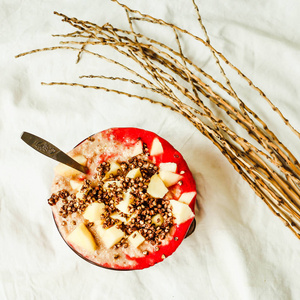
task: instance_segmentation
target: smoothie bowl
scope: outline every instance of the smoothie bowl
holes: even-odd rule
[[[182,155],[165,140],[152,132],[135,128],[111,128],[89,137],[68,153],[73,158],[81,164],[87,166],[89,170],[86,175],[63,164],[56,165],[51,197],[47,200],[51,207],[56,225],[65,242],[80,256],[89,262],[102,267],[119,270],[131,270],[147,268],[163,260],[174,252],[183,240],[193,223],[196,194],[196,186],[191,173]]]

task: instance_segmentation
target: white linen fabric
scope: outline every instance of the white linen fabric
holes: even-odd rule
[[[124,10],[110,0],[94,1],[88,0],[82,1],[0,0],[0,63],[1,69],[0,92],[0,266],[0,299],[274,299],[300,299],[300,241],[268,208],[233,168],[214,145],[199,132],[182,116],[144,101],[97,90],[58,86],[42,86],[40,82],[62,81],[69,82],[80,82],[79,75],[99,74],[125,77],[124,71],[116,66],[86,55],[76,64],[77,53],[70,51],[43,52],[16,59],[15,55],[33,49],[57,45],[59,40],[50,34],[72,32],[72,28],[52,12],[57,11],[73,17],[94,22],[100,25],[109,22],[122,28],[129,28]],[[69,249],[56,230],[47,201],[56,163],[29,148],[20,138],[24,130],[45,138],[66,152],[90,134],[112,127],[125,127],[129,126],[153,131],[166,139],[183,154],[195,177],[198,193],[196,211],[197,226],[195,232],[183,242],[175,253],[164,261],[146,270],[124,272],[108,270],[94,266],[81,259]],[[300,2],[296,0],[226,0],[197,0],[202,18],[214,47],[221,52],[259,86],[290,121],[293,126],[299,130],[300,33],[299,28]],[[192,2],[188,0],[167,1],[163,0],[141,1],[123,0],[125,4],[203,36]],[[251,107],[261,115],[275,133],[300,160],[300,142],[271,111],[257,94],[249,91],[246,85],[236,85],[243,98],[250,99]],[[198,44],[184,42],[183,51],[208,67],[213,60]],[[176,38],[151,24],[138,24],[137,29],[173,45]],[[125,83],[119,87],[136,94],[139,88]],[[93,81],[94,83],[119,88],[116,82]],[[102,47],[101,51],[109,56],[113,50]],[[233,85],[239,77],[233,75]]]

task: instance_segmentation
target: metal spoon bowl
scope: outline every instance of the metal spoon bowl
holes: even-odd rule
[[[49,142],[39,137],[27,132],[23,132],[21,139],[30,146],[37,151],[50,158],[64,164],[81,172],[87,174],[89,170],[88,169],[87,167],[80,164],[72,158],[55,146]]]

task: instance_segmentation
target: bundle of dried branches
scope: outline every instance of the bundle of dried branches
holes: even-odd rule
[[[294,134],[299,138],[300,134],[289,122],[260,89],[222,54],[212,46],[203,23],[196,2],[192,0],[198,19],[200,27],[203,31],[205,39],[199,37],[175,25],[134,10],[116,0],[112,0],[121,6],[125,10],[130,30],[117,28],[108,23],[101,26],[90,22],[68,17],[60,13],[54,12],[65,21],[74,27],[76,31],[62,35],[55,35],[64,39],[59,46],[39,49],[17,55],[17,57],[42,51],[62,49],[77,51],[79,61],[82,54],[89,54],[105,60],[126,70],[135,80],[122,77],[109,77],[102,75],[85,75],[80,78],[95,78],[129,82],[154,94],[152,98],[141,95],[135,95],[124,91],[111,89],[103,86],[61,82],[42,83],[49,85],[66,85],[97,89],[121,94],[162,105],[184,116],[204,135],[214,143],[235,169],[248,183],[255,192],[280,219],[300,238],[300,166],[298,161],[291,152],[276,136],[262,119],[246,105],[245,101],[238,96],[223,68],[222,63],[228,66],[233,70],[268,103],[270,109],[275,111]],[[182,50],[182,40],[183,36],[188,36],[209,50],[219,69],[226,84],[222,84],[190,58],[185,55]],[[133,22],[146,22],[169,29],[173,32],[177,46],[173,47],[135,31]],[[100,54],[96,51],[86,50],[87,46],[106,45],[134,62],[129,68],[123,63]],[[168,100],[168,104],[157,99],[156,95],[161,95]],[[247,138],[237,133],[242,128]],[[144,74],[135,70],[134,65],[138,68],[143,70]],[[217,115],[226,116],[221,118]]]

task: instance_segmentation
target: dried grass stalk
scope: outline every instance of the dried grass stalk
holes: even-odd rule
[[[83,54],[93,55],[116,65],[137,79],[107,76],[100,74],[79,76],[83,78],[109,80],[128,82],[140,88],[141,95],[135,95],[124,91],[107,88],[103,86],[77,83],[57,82],[41,83],[47,85],[60,85],[77,86],[102,90],[116,93],[158,104],[182,115],[189,121],[218,148],[234,168],[273,212],[285,222],[286,226],[300,239],[300,166],[298,161],[288,148],[281,142],[262,119],[238,96],[222,66],[222,62],[234,70],[252,88],[267,102],[271,110],[275,111],[294,134],[299,138],[300,134],[283,115],[280,111],[254,83],[236,67],[220,52],[212,46],[195,0],[191,0],[197,15],[200,27],[204,34],[205,40],[175,25],[142,13],[116,1],[112,0],[124,8],[130,30],[117,28],[107,23],[102,26],[86,21],[70,18],[63,14],[55,12],[63,21],[68,23],[75,28],[74,32],[62,35],[54,35],[63,39],[60,46],[38,49],[17,55],[17,57],[38,52],[56,50],[70,50],[78,52],[77,63]],[[182,46],[182,42],[185,36],[192,38],[206,49],[210,51],[223,78],[225,85],[201,68],[190,58],[185,55]],[[146,22],[168,28],[173,32],[177,46],[171,47],[162,42],[135,31],[134,26],[135,22]],[[121,61],[114,60],[91,50],[86,50],[87,46],[92,47],[98,45],[104,45],[111,48],[134,62],[128,67]],[[158,101],[156,95],[162,95],[169,103]],[[153,93],[153,97],[143,96],[143,91]],[[238,135],[240,127],[244,130],[246,137]],[[133,65],[144,70],[144,75],[134,69]],[[225,113],[225,117],[217,117]],[[232,126],[232,119],[236,125]]]

